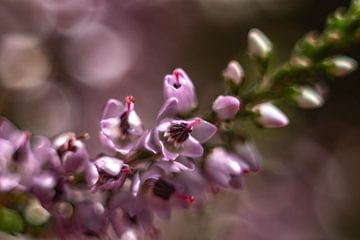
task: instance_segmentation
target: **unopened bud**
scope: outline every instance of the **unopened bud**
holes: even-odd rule
[[[294,95],[294,99],[299,106],[299,107],[304,108],[317,108],[322,106],[324,102],[324,100],[322,96],[316,90],[312,88],[307,86],[303,86],[295,89],[296,93]]]
[[[327,68],[327,71],[331,74],[335,76],[340,77],[347,75],[356,70],[358,66],[357,61],[347,56],[338,55],[324,60],[324,63]]]
[[[28,222],[33,225],[40,225],[46,222],[47,222],[50,217],[50,213],[45,209],[43,208],[39,202],[40,201],[34,200],[32,201],[31,201],[29,205],[26,207],[24,216],[27,221]]]
[[[73,206],[69,203],[65,202],[60,202],[56,204],[56,206],[57,214],[61,217],[65,219],[69,219],[73,214],[74,210]]]
[[[223,72],[223,75],[226,80],[230,80],[231,81],[237,86],[238,86],[241,84],[244,77],[244,71],[242,67],[238,61],[234,60],[233,60],[229,62],[226,68]]]
[[[240,102],[238,98],[231,96],[218,96],[216,100],[214,102],[212,107],[213,111],[217,114],[218,118],[222,120],[226,120],[234,118],[240,108]]]
[[[272,44],[271,42],[265,34],[258,29],[251,29],[248,34],[248,43],[249,53],[251,56],[265,60],[265,59],[269,58],[272,52]]]
[[[265,102],[267,103],[262,103],[258,104],[253,107],[252,111],[257,114],[256,118],[255,119],[258,123],[264,127],[269,128],[279,128],[288,125],[289,121],[287,117],[284,113],[271,103]]]

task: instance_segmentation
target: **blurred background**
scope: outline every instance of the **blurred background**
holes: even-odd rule
[[[136,97],[136,110],[147,127],[153,126],[157,112],[162,103],[162,77],[177,67],[183,67],[195,83],[200,101],[200,112],[206,112],[217,95],[223,93],[222,71],[230,60],[238,59],[245,69],[247,76],[253,76],[253,67],[246,53],[247,32],[254,27],[261,29],[275,44],[274,67],[287,59],[296,40],[310,30],[321,30],[326,16],[340,6],[348,6],[351,1],[339,0],[198,0],[31,0],[0,0],[0,113],[13,121],[21,128],[52,137],[64,131],[89,132],[92,137],[88,143],[93,156],[102,149],[97,138],[102,109],[107,99],[112,97],[122,99],[128,94]],[[244,239],[309,240],[336,239],[360,239],[360,163],[360,110],[358,106],[360,98],[360,70],[348,77],[328,82],[329,95],[325,107],[315,110],[288,109],[292,126],[279,130],[269,130],[249,129],[263,155],[263,171],[247,178],[245,187],[241,192],[218,193],[205,209],[175,212],[170,222],[158,221],[165,239],[222,239],[231,240]],[[360,61],[360,46],[344,51],[349,55]]]

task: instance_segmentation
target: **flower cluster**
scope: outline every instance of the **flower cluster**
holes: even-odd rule
[[[42,136],[32,136],[29,132],[19,130],[6,119],[2,119],[0,125],[0,146],[1,150],[0,192],[28,193],[37,198],[45,212],[50,213],[62,237],[108,236],[117,239],[128,234],[158,236],[158,231],[153,225],[154,214],[162,218],[169,218],[173,208],[186,208],[199,205],[216,190],[224,188],[241,188],[244,175],[259,168],[258,157],[253,154],[254,150],[246,147],[239,151],[232,151],[219,146],[214,148],[206,144],[217,132],[217,126],[222,121],[234,119],[240,108],[240,100],[234,96],[220,96],[214,101],[213,110],[218,119],[213,124],[197,115],[185,120],[181,116],[191,116],[198,105],[194,84],[183,69],[175,69],[172,74],[166,75],[164,79],[164,102],[157,116],[156,125],[151,129],[145,129],[139,116],[135,110],[135,100],[133,96],[126,96],[124,102],[111,98],[106,104],[100,123],[100,140],[108,154],[103,153],[94,158],[87,152],[86,143],[89,134],[77,135],[72,132],[63,133],[51,140]],[[48,217],[36,218],[46,222]]]
[[[287,126],[290,122],[287,116],[278,106],[278,100],[284,99],[302,108],[317,108],[323,105],[324,97],[320,88],[312,79],[316,76],[340,77],[350,73],[358,67],[355,60],[341,55],[327,56],[322,55],[324,49],[335,48],[342,44],[334,44],[335,40],[349,42],[358,36],[358,27],[341,28],[341,26],[353,26],[354,19],[359,19],[359,1],[355,0],[352,7],[341,17],[330,17],[324,34],[319,36],[309,35],[298,43],[290,61],[271,73],[268,68],[273,52],[272,43],[263,32],[257,29],[250,30],[248,37],[249,54],[258,66],[260,81],[245,82],[244,71],[239,62],[232,60],[223,72],[227,94],[218,96],[212,104],[212,112],[206,117],[196,116],[198,102],[194,84],[184,70],[176,69],[165,77],[163,82],[164,102],[158,113],[154,127],[146,129],[135,109],[135,97],[128,96],[122,101],[112,98],[106,103],[100,122],[99,139],[106,151],[96,156],[90,156],[86,146],[87,134],[78,135],[73,132],[66,132],[52,139],[42,136],[33,136],[30,132],[19,130],[5,118],[0,118],[0,193],[4,198],[22,194],[26,198],[30,198],[28,206],[22,210],[25,219],[36,225],[46,224],[51,219],[60,239],[85,239],[89,237],[101,239],[137,239],[145,235],[157,238],[160,233],[154,225],[154,216],[169,219],[172,209],[185,209],[194,206],[202,206],[209,196],[223,189],[237,189],[242,188],[245,176],[260,169],[260,156],[255,146],[238,126],[241,120],[251,120],[260,128],[278,128]],[[16,215],[7,208],[0,208],[2,215]],[[342,34],[334,38],[340,29]]]

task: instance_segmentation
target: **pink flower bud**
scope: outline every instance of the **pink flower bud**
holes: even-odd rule
[[[271,55],[272,51],[272,43],[264,33],[258,29],[251,29],[248,34],[248,42],[249,54],[254,57],[257,58],[266,59]]]
[[[325,60],[325,64],[330,66],[329,67],[328,72],[333,75],[337,77],[342,77],[347,75],[351,73],[357,69],[358,65],[356,61],[356,60],[346,56],[339,55],[327,59]]]
[[[231,96],[218,96],[216,100],[214,102],[212,107],[213,111],[217,114],[218,118],[222,120],[226,120],[234,118],[240,108],[240,102],[238,98]]]
[[[226,80],[228,80],[232,81],[235,85],[239,86],[241,84],[244,77],[244,71],[239,62],[235,60],[233,60],[229,62],[226,68],[223,72],[223,75]]]
[[[324,100],[322,96],[316,90],[312,88],[307,86],[304,86],[297,89],[296,88],[297,93],[294,95],[294,99],[301,108],[317,108],[322,106],[324,102]]]
[[[261,125],[264,127],[269,128],[279,128],[288,125],[289,121],[287,117],[284,113],[271,103],[267,102],[265,103],[260,103],[253,107],[252,111],[257,114],[256,121]]]

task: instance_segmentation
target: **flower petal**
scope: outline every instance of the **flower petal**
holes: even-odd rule
[[[119,101],[115,99],[109,99],[105,106],[103,114],[102,119],[112,118],[119,117],[124,109],[124,105]]]
[[[15,143],[22,133],[22,132],[15,127],[9,120],[3,117],[0,117],[0,138],[4,138],[10,141],[14,144]]]
[[[141,182],[140,177],[140,175],[138,171],[134,174],[131,184],[131,186],[130,187],[132,196],[136,197],[138,194],[140,187]]]
[[[4,192],[9,191],[16,187],[19,183],[21,179],[19,175],[12,174],[8,174],[6,175],[1,175],[0,178],[0,192]]]
[[[189,161],[185,164],[178,161],[173,161],[173,160],[171,161],[160,161],[156,162],[156,166],[160,167],[161,168],[166,172],[171,173],[179,173],[183,171],[192,171],[195,169],[195,165]],[[188,165],[190,166],[187,166]]]
[[[118,118],[109,118],[104,120],[103,119],[100,123],[101,127],[101,130],[103,133],[111,138],[114,138],[119,137],[120,133],[120,128],[119,130],[120,123],[120,119]]]
[[[84,174],[85,172],[85,179],[88,185],[91,186],[95,185],[99,178],[99,174],[97,169],[94,163],[90,162],[87,162],[86,164]]]
[[[176,113],[176,107],[178,103],[178,101],[176,98],[172,97],[170,98],[169,98],[165,101],[160,110],[157,117],[156,124],[158,125],[163,119],[168,118],[174,117]]]
[[[83,165],[89,158],[88,154],[85,148],[81,147],[75,152],[73,152],[69,151],[65,153],[62,160],[63,160],[63,166],[65,173],[74,173],[80,170],[84,165]]]
[[[164,79],[164,85],[163,83],[164,93],[164,100],[169,98],[174,97],[180,102],[176,107],[176,113],[187,113],[196,108],[197,104],[197,98],[195,94],[195,88],[191,80],[188,76],[183,69],[178,68],[173,71],[175,72],[171,75],[166,75]],[[176,87],[174,85],[179,79],[180,86]]]
[[[149,233],[151,230],[153,226],[153,216],[152,212],[147,209],[143,209],[142,211],[137,214],[138,224],[142,229],[145,233]]]
[[[94,163],[98,168],[102,170],[108,174],[112,176],[117,176],[120,172],[122,168],[124,162],[116,158],[105,156],[103,157],[101,157],[94,162]]]
[[[133,152],[142,151],[140,150],[145,150],[149,151],[153,153],[156,153],[156,146],[153,146],[153,144],[151,140],[151,132],[148,130],[146,130],[140,137],[133,146],[131,150]]]
[[[104,191],[113,190],[121,188],[125,182],[127,177],[127,175],[126,173],[122,173],[118,179],[114,180],[107,181],[107,182],[97,187],[97,189]]]
[[[14,151],[15,150],[13,145],[12,145],[10,141],[3,139],[0,138],[0,171],[1,173],[3,169],[5,169],[8,162],[9,161],[11,160],[12,155]]]
[[[201,121],[201,122],[194,127],[192,132],[191,134],[199,143],[203,143],[207,141],[216,133],[217,129],[218,128],[214,125],[204,120]]]
[[[104,147],[105,147],[109,150],[113,152],[118,152],[121,154],[125,155],[129,153],[131,151],[133,147],[133,143],[129,142],[128,144],[120,146],[116,145],[115,144],[113,140],[109,137],[105,135],[105,134],[101,132],[99,135],[101,143],[102,143]]]
[[[191,136],[183,143],[181,154],[181,155],[194,158],[201,157],[203,154],[204,150],[202,146],[196,139]]]
[[[163,160],[175,160],[179,155],[179,153],[173,152],[167,149],[165,145],[160,141],[160,143],[163,155]]]

